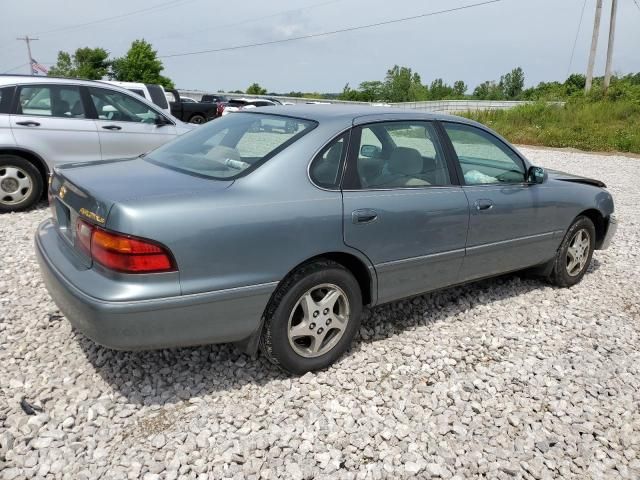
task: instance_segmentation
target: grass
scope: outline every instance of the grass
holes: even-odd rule
[[[498,132],[513,143],[557,147],[570,147],[587,151],[614,151],[640,153],[640,103],[632,101],[606,101],[573,100],[568,102],[563,106],[536,103],[503,110],[468,112],[462,115],[484,124]]]

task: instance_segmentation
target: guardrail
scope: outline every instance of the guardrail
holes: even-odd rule
[[[521,105],[533,103],[529,101],[478,100],[441,100],[437,101],[404,102],[383,104],[396,108],[417,110],[428,112],[451,113],[457,113],[469,111],[490,110],[498,110],[509,109]],[[353,101],[301,98],[299,97],[275,96],[267,96],[286,103],[301,104],[313,102],[328,102],[332,104],[363,105],[372,105],[375,103]],[[179,94],[200,100],[205,93],[212,93],[199,90],[183,90],[179,89]],[[220,94],[238,98],[261,98],[268,97],[265,95],[233,94],[234,93],[222,93]],[[564,105],[564,102],[548,102],[560,106]]]

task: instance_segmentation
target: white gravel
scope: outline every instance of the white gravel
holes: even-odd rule
[[[227,345],[141,353],[115,352],[99,347],[72,330],[50,299],[40,279],[31,244],[35,226],[48,215],[47,209],[0,216],[0,479],[29,478],[117,479],[234,478],[473,478],[640,478],[640,187],[640,159],[545,150],[522,149],[537,164],[603,179],[614,194],[621,224],[612,249],[596,253],[591,269],[581,284],[569,290],[556,289],[534,279],[512,275],[380,307],[368,312],[353,350],[330,370],[297,378],[286,377],[261,357],[254,361]],[[43,410],[28,416],[19,405],[22,398]]]

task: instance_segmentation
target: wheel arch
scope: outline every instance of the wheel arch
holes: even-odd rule
[[[307,264],[322,260],[331,260],[341,265],[354,275],[360,287],[363,301],[363,305],[371,305],[375,304],[377,297],[377,279],[374,268],[364,259],[355,254],[342,251],[333,251],[319,254],[309,258],[299,263],[289,270],[285,276],[280,280],[279,285],[301,267]],[[264,312],[257,329],[251,336],[246,339],[236,343],[236,347],[249,355],[255,356],[258,350],[260,337],[262,333],[264,321]],[[278,286],[272,294],[265,308],[265,313],[278,291]]]
[[[595,208],[591,208],[583,211],[577,216],[584,216],[590,219],[593,223],[596,231],[595,247],[597,250],[604,240],[606,234],[607,226],[607,221],[601,212]]]
[[[43,182],[43,194],[45,197],[48,189],[48,177],[50,173],[49,167],[41,156],[30,150],[19,147],[0,147],[0,154],[8,154],[18,156],[24,158],[36,166],[41,175]]]

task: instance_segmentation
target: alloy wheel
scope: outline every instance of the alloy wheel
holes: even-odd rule
[[[288,338],[291,346],[297,354],[307,358],[318,357],[330,351],[338,342],[344,333],[350,316],[350,308],[347,296],[341,288],[334,284],[321,284],[309,290],[301,296],[295,305],[290,315],[288,325]]]
[[[33,187],[33,183],[30,176],[23,169],[13,166],[2,166],[0,169],[0,203],[7,205],[14,205],[20,203],[29,196]]]
[[[580,229],[574,234],[569,243],[569,246],[567,250],[566,267],[567,273],[571,276],[576,276],[580,274],[584,268],[589,257],[590,243],[590,233],[585,229]]]

